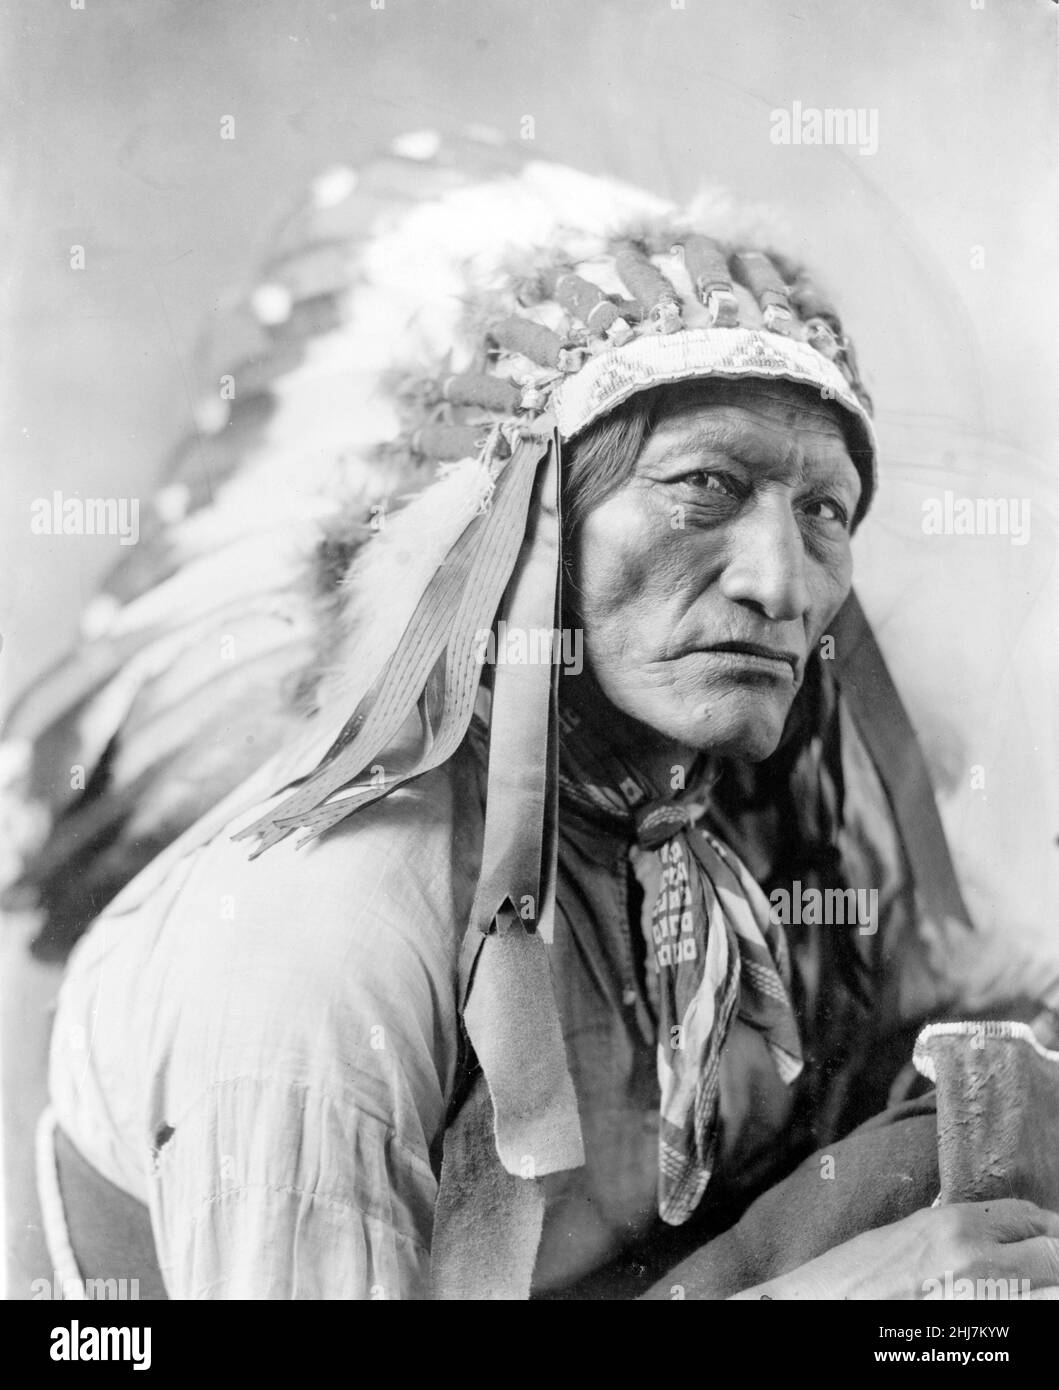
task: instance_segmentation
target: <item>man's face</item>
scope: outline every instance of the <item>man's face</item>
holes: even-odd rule
[[[775,750],[813,648],[849,591],[852,569],[850,527],[862,486],[833,411],[810,393],[788,383],[754,382],[710,391],[684,387],[661,414],[627,482],[586,515],[575,544],[573,602],[583,629],[588,669],[610,704],[647,729],[692,748],[759,761]]]

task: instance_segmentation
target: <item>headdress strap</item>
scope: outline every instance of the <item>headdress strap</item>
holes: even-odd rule
[[[502,608],[507,628],[528,643],[534,633],[547,644],[532,660],[496,663],[492,693],[483,852],[478,886],[461,954],[460,993],[467,1035],[482,1070],[492,1109],[496,1152],[507,1173],[528,1180],[581,1165],[585,1161],[578,1111],[552,986],[547,946],[553,931],[557,850],[557,670],[553,645],[558,608],[560,443],[556,431],[538,469],[524,541]]]
[[[552,913],[545,910],[554,891],[554,857],[555,809],[548,804],[558,782],[556,762],[557,666],[554,657],[558,596],[559,554],[559,438],[555,432],[548,453],[537,472],[524,541],[502,608],[508,632],[515,632],[527,646],[527,661],[498,661],[494,671],[490,724],[483,859],[470,924],[483,933],[520,921],[551,939]]]
[[[300,827],[308,832],[302,843],[319,835],[356,810],[390,793],[403,783],[441,765],[456,751],[470,724],[481,673],[481,632],[491,627],[523,545],[539,465],[555,451],[550,427],[546,432],[515,436],[511,457],[498,474],[489,510],[472,518],[426,588],[392,658],[315,769],[302,780],[295,791],[236,837],[260,836],[258,854]],[[404,725],[417,706],[421,725],[419,741],[411,748],[399,744]]]

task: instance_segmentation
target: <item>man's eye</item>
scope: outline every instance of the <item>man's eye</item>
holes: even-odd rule
[[[848,525],[848,513],[841,503],[834,498],[826,497],[814,499],[806,504],[806,511],[811,515],[825,521],[836,522],[844,526]]]
[[[682,481],[690,484],[698,490],[711,492],[735,497],[740,495],[737,481],[729,475],[719,472],[702,470],[686,475]]]

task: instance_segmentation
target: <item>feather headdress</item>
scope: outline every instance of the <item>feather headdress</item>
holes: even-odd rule
[[[153,527],[86,616],[84,645],[19,701],[8,734],[30,754],[22,778],[28,800],[48,807],[53,828],[21,874],[72,935],[145,863],[280,747],[298,739],[304,752],[289,765],[298,787],[256,829],[265,845],[296,828],[313,835],[446,756],[465,730],[478,673],[466,633],[490,625],[515,594],[517,576],[539,570],[523,542],[554,550],[561,444],[637,390],[690,377],[777,376],[809,385],[844,409],[864,473],[862,513],[875,482],[869,407],[852,348],[832,307],[800,268],[747,242],[718,198],[686,216],[645,192],[559,166],[521,162],[486,140],[457,145],[419,140],[357,171],[332,170],[280,231],[276,253],[229,322],[230,340],[203,350],[204,375],[227,385],[207,396],[156,503]],[[420,743],[397,758],[383,756],[413,710],[420,710]],[[554,579],[537,595],[534,626],[553,622]],[[70,787],[70,766],[83,767],[83,786]],[[546,705],[555,695],[542,684],[533,697]]]

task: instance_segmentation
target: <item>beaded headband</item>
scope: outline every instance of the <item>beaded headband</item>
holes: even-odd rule
[[[702,234],[673,232],[616,240],[588,262],[555,264],[514,278],[508,295],[496,295],[474,325],[480,340],[469,369],[404,389],[407,431],[401,443],[416,455],[447,462],[478,454],[495,426],[529,424],[550,407],[561,439],[566,442],[638,391],[691,379],[779,379],[805,385],[842,407],[854,461],[862,478],[862,494],[855,521],[862,519],[876,487],[875,444],[869,397],[860,380],[855,353],[835,310],[800,269],[788,284],[775,260],[758,250],[734,250]],[[492,444],[502,459],[510,442],[501,432]]]

